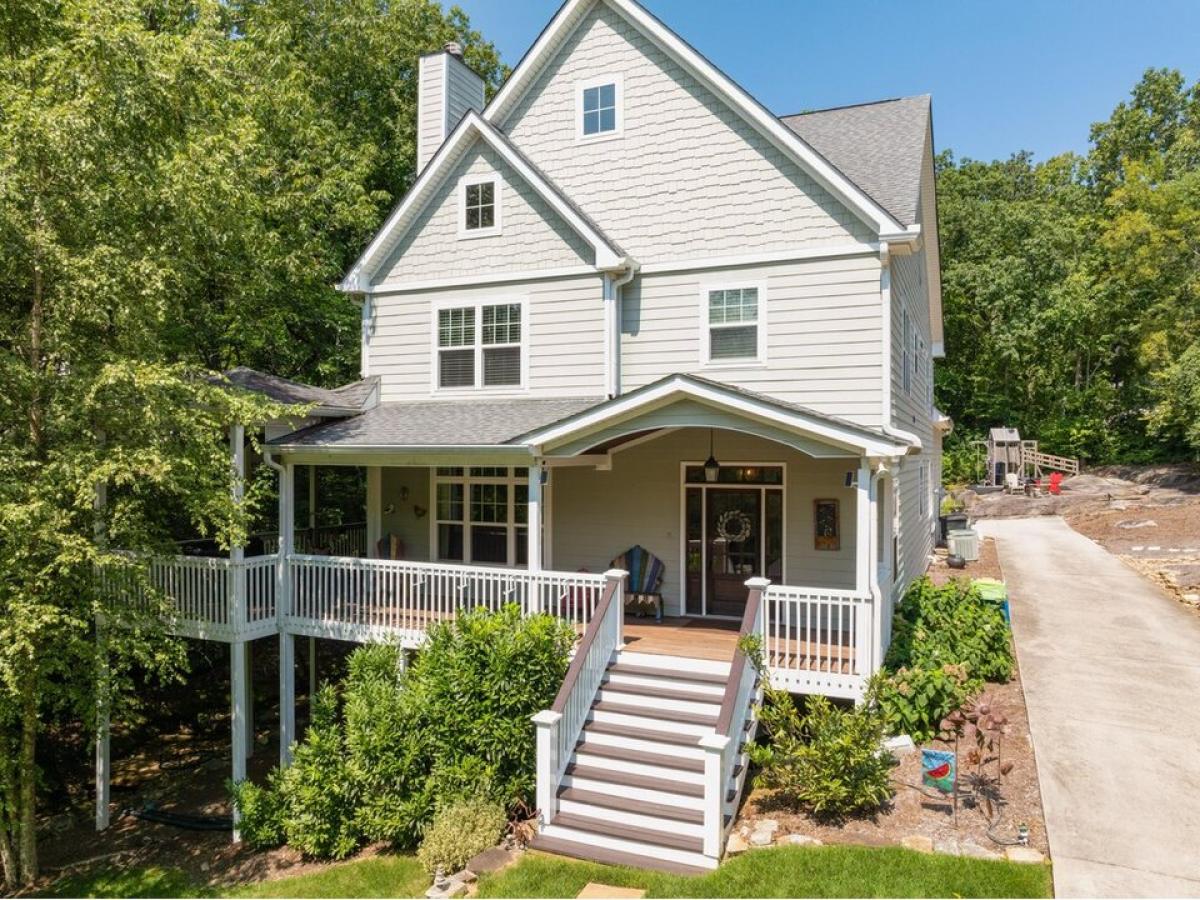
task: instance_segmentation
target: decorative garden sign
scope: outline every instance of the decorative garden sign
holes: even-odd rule
[[[818,499],[814,501],[815,550],[831,550],[835,551],[840,549],[839,501],[835,499]]]
[[[932,787],[945,794],[951,794],[955,791],[956,767],[956,758],[954,752],[940,750],[922,749],[922,780],[924,785]]]

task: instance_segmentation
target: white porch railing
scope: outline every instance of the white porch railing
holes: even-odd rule
[[[315,528],[297,528],[294,532],[294,551],[301,554],[310,554],[323,553],[337,557],[366,557],[369,550],[367,546],[367,528],[364,522],[332,526],[319,526]],[[278,552],[279,536],[277,532],[267,532],[256,536],[261,538],[265,551],[269,553]]]
[[[549,825],[556,813],[558,788],[611,660],[623,641],[624,585],[627,572],[611,570],[601,577],[606,578],[603,595],[576,651],[557,696],[550,709],[541,711],[532,718],[537,729],[536,795],[541,825]]]
[[[563,618],[582,630],[591,618],[602,595],[604,575],[554,572],[401,561],[301,555],[289,556],[290,612],[285,618],[288,629],[300,633],[351,639],[377,634],[398,636],[403,640],[420,641],[430,624],[453,617],[460,611],[480,607],[495,610],[514,602],[527,614],[543,612]]]
[[[772,585],[765,590],[762,631],[764,656],[774,686],[791,691],[857,699],[861,697],[866,681],[878,665],[874,624],[874,605],[870,596],[851,591]]]

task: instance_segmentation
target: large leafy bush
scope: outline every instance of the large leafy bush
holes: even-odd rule
[[[455,800],[439,810],[418,849],[417,856],[424,869],[432,876],[440,866],[447,874],[463,869],[472,857],[496,844],[502,835],[507,821],[504,806],[485,797],[476,798]]]
[[[840,708],[821,695],[808,697],[806,712],[801,714],[787,691],[768,689],[765,703],[760,711],[760,721],[770,738],[770,744],[750,747],[751,760],[762,768],[760,781],[767,786],[777,788],[796,805],[822,816],[840,816],[878,808],[892,796],[889,782],[890,758],[881,749],[885,723],[877,706],[868,703],[854,708]]]
[[[869,693],[871,702],[879,704],[890,732],[910,734],[918,742],[935,737],[941,720],[981,690],[985,681],[1006,681],[1012,674],[1013,660],[1008,627],[999,608],[983,600],[966,581],[936,586],[926,577],[914,582],[897,608],[893,622],[893,635],[883,671],[873,680]]]
[[[273,774],[266,789],[237,785],[233,795],[256,842],[267,845],[281,833],[288,843],[310,856],[341,859],[369,839],[407,847],[418,843],[437,810],[467,798],[496,803],[502,812],[533,801],[536,733],[530,717],[551,704],[565,674],[575,631],[567,624],[548,615],[524,616],[515,604],[495,613],[477,609],[431,629],[428,642],[408,669],[402,667],[399,647],[367,645],[352,653],[347,678],[338,690],[329,685],[316,696],[313,721],[289,768]]]

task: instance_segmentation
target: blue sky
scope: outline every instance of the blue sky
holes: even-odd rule
[[[909,3],[784,0],[643,0],[644,5],[777,114],[922,93],[933,94],[936,145],[976,159],[1003,158],[1020,149],[1032,150],[1039,160],[1066,150],[1086,151],[1090,123],[1107,117],[1148,67],[1178,67],[1191,82],[1200,77],[1200,0],[1045,0],[1041,3],[968,0],[918,0]],[[559,0],[457,0],[476,28],[499,46],[504,62],[514,66],[559,5]]]

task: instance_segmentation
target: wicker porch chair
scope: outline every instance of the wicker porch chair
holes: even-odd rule
[[[640,545],[635,545],[610,562],[610,567],[627,571],[625,602],[626,611],[632,611],[639,616],[643,616],[649,609],[653,611],[657,622],[662,622],[663,606],[660,588],[665,569],[663,562]]]

